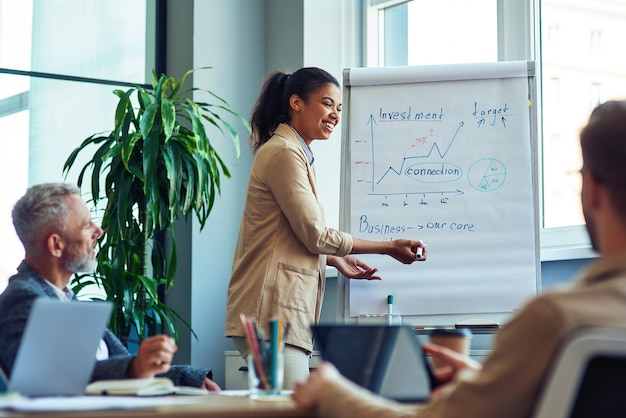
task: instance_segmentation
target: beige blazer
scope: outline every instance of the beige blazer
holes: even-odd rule
[[[228,288],[225,336],[245,336],[239,316],[242,312],[255,318],[259,324],[265,326],[272,315],[278,315],[290,321],[291,327],[285,342],[312,352],[313,346],[309,326],[318,320],[321,309],[325,283],[326,254],[345,256],[351,251],[353,243],[351,236],[325,226],[323,211],[317,197],[314,171],[309,165],[297,137],[288,125],[280,124],[271,139],[257,150],[251,169],[245,205],[235,252],[231,279]]]

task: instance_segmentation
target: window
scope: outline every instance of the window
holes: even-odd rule
[[[601,42],[602,40],[602,32],[598,30],[593,30],[591,31],[590,42],[590,49],[593,51],[600,51],[602,46]]]
[[[22,195],[27,186],[28,170],[28,151],[29,113],[28,108],[30,84],[30,78],[4,75],[0,73],[0,174],[3,179],[11,179],[11,181],[3,181],[3,192],[0,198],[0,255],[0,289],[4,289],[8,277],[13,274],[18,263],[23,257],[23,249],[15,233],[11,220],[11,211],[13,203]],[[32,16],[32,1],[14,2],[0,0],[0,67],[11,65],[15,68],[28,68],[31,55]]]
[[[551,77],[548,82],[547,91],[547,97],[549,98],[548,103],[552,105],[558,106],[560,103],[560,86],[561,82],[558,77]]]
[[[555,228],[582,225],[584,221],[579,203],[581,159],[577,136],[593,108],[606,100],[626,97],[626,61],[622,53],[622,41],[626,35],[626,3],[620,2],[589,0],[572,3],[550,0],[541,0],[541,19],[544,25],[543,31],[547,36],[540,40],[542,68],[542,77],[544,81],[543,116],[544,228]],[[555,26],[559,28],[559,43],[552,43],[552,30]],[[558,95],[554,94],[553,80],[559,80]],[[545,80],[550,80],[550,92],[546,95]],[[553,138],[558,138],[558,143],[553,143]]]
[[[44,182],[63,181],[62,166],[72,150],[91,134],[110,129],[114,108],[117,98],[112,92],[115,88],[127,88],[113,83],[145,84],[147,69],[154,67],[152,62],[147,63],[147,44],[153,37],[147,37],[147,0],[112,0],[104,2],[97,0],[0,0],[0,175],[5,180],[0,201],[0,292],[23,257],[23,249],[15,234],[11,219],[11,210],[14,203],[30,185]],[[76,182],[78,171],[69,176],[68,181]]]
[[[626,36],[626,3],[603,0],[584,0],[574,3],[555,0],[528,1],[522,0],[441,0],[437,2],[418,0],[369,0],[367,12],[367,62],[368,66],[438,64],[506,60],[535,60],[539,62],[538,86],[541,99],[539,116],[542,130],[539,135],[541,152],[542,260],[586,257],[591,256],[579,202],[581,158],[578,143],[578,134],[594,106],[609,99],[626,98],[626,58],[621,52],[621,42]],[[408,41],[405,61],[397,60],[401,53],[388,54],[388,48],[402,48],[399,36],[406,36]],[[389,28],[385,14],[392,11],[395,15],[404,14],[404,28],[396,15],[394,28]]]
[[[602,103],[602,87],[601,83],[592,83],[590,93],[590,107],[593,108]]]
[[[28,164],[28,137],[29,113],[19,105],[14,105],[12,111],[6,103],[16,96],[5,97],[4,87],[0,87],[0,103],[4,102],[4,106],[0,105],[0,109],[6,105],[6,109],[0,110],[0,173],[3,177],[2,198],[0,198],[0,255],[0,289],[4,289],[7,279],[14,273],[18,263],[23,257],[23,249],[15,233],[11,220],[11,211],[13,203],[23,194],[27,184]],[[0,75],[0,85],[4,86],[7,78]]]
[[[547,30],[546,36],[544,38],[544,42],[547,42],[553,45],[558,45],[559,39],[559,25],[555,23],[548,23],[550,24],[546,24]]]
[[[372,48],[368,57],[368,66],[415,65],[441,64],[497,61],[498,45],[496,0],[441,0],[436,2],[415,0],[397,4],[388,8],[380,7],[370,12],[370,22],[375,21],[379,34],[373,34],[368,30],[369,40],[379,39],[378,48]]]

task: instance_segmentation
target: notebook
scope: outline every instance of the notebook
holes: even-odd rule
[[[427,401],[431,391],[437,384],[429,363],[423,352],[417,336],[411,327],[399,325],[364,325],[334,324],[332,325],[313,325],[311,329],[322,358],[331,363],[347,378],[357,384],[385,397],[402,402],[420,402]]]
[[[90,383],[86,388],[86,395],[139,396],[183,395],[207,395],[211,392],[201,388],[188,386],[176,386],[171,379],[164,377],[156,377],[152,378],[139,378],[112,380],[102,380]]]
[[[16,392],[25,396],[50,396],[83,395],[96,362],[96,352],[112,310],[112,304],[108,302],[63,302],[59,300],[40,298],[35,300],[28,320],[9,380],[5,383],[9,392]]]

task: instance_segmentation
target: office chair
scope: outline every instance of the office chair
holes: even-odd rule
[[[554,360],[535,410],[534,418],[583,418],[626,417],[626,402],[622,399],[626,391],[626,330],[610,329],[586,329],[575,333],[564,344],[558,356]]]

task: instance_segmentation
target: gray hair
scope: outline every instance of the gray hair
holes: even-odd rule
[[[17,201],[12,210],[12,217],[14,226],[18,237],[26,249],[35,244],[37,235],[52,229],[61,232],[68,215],[68,209],[64,197],[72,195],[80,195],[80,190],[74,185],[63,183],[46,183],[32,186],[28,189],[25,195]]]

